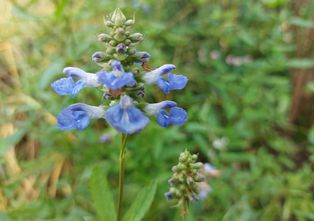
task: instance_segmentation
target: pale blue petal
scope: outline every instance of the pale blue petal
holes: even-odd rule
[[[150,116],[153,115],[157,114],[161,109],[165,109],[174,107],[176,106],[176,102],[167,100],[163,101],[158,103],[148,104],[145,106],[145,110],[146,114]]]
[[[114,90],[115,90],[119,89],[125,86],[133,86],[137,83],[136,82],[132,73],[131,72],[125,73],[123,75],[116,77],[113,72],[106,72],[102,71],[97,74],[98,76],[98,81],[102,84],[103,84],[108,88]]]
[[[168,76],[169,85],[169,89],[172,90],[179,90],[183,89],[186,85],[188,81],[188,78],[187,77],[183,75],[179,75],[173,74],[170,73]]]
[[[179,125],[183,125],[187,119],[187,114],[185,110],[181,108],[177,107],[174,107],[170,109],[169,122],[171,124]]]
[[[80,80],[76,82],[74,87],[73,88],[72,93],[72,97],[75,97],[81,89],[83,89],[86,85],[85,81],[81,80]]]
[[[161,89],[167,94],[171,93],[170,92],[169,82],[162,78],[160,78],[157,83],[160,88]]]
[[[113,60],[111,64],[112,66],[112,70],[115,71],[124,72],[124,70],[120,61],[114,60]]]
[[[72,78],[70,77],[66,78],[62,78],[57,80],[51,84],[51,86],[57,94],[62,95],[67,95],[71,94],[73,89],[75,85],[75,84]]]
[[[157,114],[157,123],[161,126],[165,128],[169,126],[169,117],[166,112],[167,111],[162,110],[158,113]]]
[[[132,134],[137,132],[141,130],[149,123],[149,119],[137,108],[134,106],[131,98],[127,96],[123,96],[121,99],[120,103],[113,106],[108,109],[105,113],[104,117],[110,125],[120,132],[127,134]]]
[[[75,67],[66,67],[65,69],[64,67],[63,73],[69,76],[70,77],[77,78],[81,78],[85,77],[87,73],[83,70]]]
[[[167,73],[176,68],[174,65],[170,64],[166,64],[152,71],[148,72],[147,72],[143,75],[143,79],[146,83],[150,84],[155,83],[157,83],[161,76]]]
[[[90,118],[85,108],[86,104],[74,104],[64,109],[58,114],[57,119],[57,128],[61,130],[69,130],[76,129],[81,130],[85,129],[88,125],[90,121]]]

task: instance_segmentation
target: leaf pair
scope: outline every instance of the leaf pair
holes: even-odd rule
[[[104,173],[99,167],[95,167],[89,182],[89,189],[91,194],[93,206],[96,212],[98,221],[115,221],[117,218],[116,209],[115,211],[114,201],[106,178]],[[143,188],[138,194],[132,205],[127,212],[123,218],[123,221],[141,221],[150,207],[150,206],[153,201],[156,192],[157,186],[157,182],[155,181]]]

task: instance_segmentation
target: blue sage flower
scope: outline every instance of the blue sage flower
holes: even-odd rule
[[[163,127],[167,127],[172,124],[179,125],[183,125],[187,119],[187,114],[185,110],[179,107],[177,107],[176,103],[172,101],[161,101],[163,102],[152,104],[147,104],[145,108],[145,112],[149,115],[156,115],[158,124]]]
[[[146,83],[151,84],[156,84],[167,94],[168,94],[173,90],[179,90],[183,89],[186,85],[188,81],[187,77],[183,75],[178,75],[170,73],[169,72],[175,69],[175,66],[171,64],[166,64],[152,71],[148,72],[144,74],[143,79]],[[168,79],[163,78],[163,74],[164,75],[168,73]]]
[[[129,72],[124,72],[124,70],[120,62],[115,60],[113,60],[111,64],[112,66],[112,71],[110,72],[101,71],[97,73],[98,77],[98,81],[105,86],[110,89],[115,90],[119,89],[125,86],[133,86],[137,83],[136,82],[134,78],[133,73]]]
[[[144,128],[149,122],[149,119],[137,108],[135,106],[132,99],[128,96],[126,95],[122,95],[119,104],[117,104],[107,109],[107,110],[104,116],[108,123],[117,130],[123,133],[128,134],[132,134],[137,132]]]
[[[98,119],[103,117],[105,113],[105,111],[102,107],[92,106],[82,103],[77,103],[71,105],[60,112],[57,117],[57,128],[61,130],[70,130],[74,129],[81,130],[85,129],[88,125],[91,119]]]
[[[68,77],[59,79],[52,83],[51,86],[57,94],[62,95],[72,95],[72,97],[75,97],[78,93],[79,91],[85,87],[96,87],[101,85],[98,81],[97,76],[96,74],[88,73],[78,68],[72,67],[68,67],[63,70],[64,75],[65,74],[69,76]],[[75,78],[81,79],[75,82],[74,80]]]

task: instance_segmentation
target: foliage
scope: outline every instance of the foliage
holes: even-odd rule
[[[294,45],[290,25],[298,25],[305,28],[312,28],[312,23],[307,21],[307,17],[297,18],[293,15],[289,1],[246,1],[238,0],[230,1],[198,0],[144,1],[134,0],[130,4],[120,2],[125,14],[130,15],[136,10],[136,24],[134,29],[145,34],[145,40],[139,49],[149,51],[152,57],[152,68],[162,63],[175,63],[179,71],[187,75],[190,80],[185,90],[175,98],[188,112],[189,119],[183,127],[172,127],[166,130],[151,123],[139,136],[132,136],[128,144],[126,174],[125,205],[130,205],[141,188],[157,178],[160,182],[151,207],[143,220],[180,220],[180,215],[171,210],[163,196],[167,189],[167,180],[171,173],[171,166],[176,161],[178,154],[187,148],[192,152],[199,152],[202,161],[211,163],[221,170],[221,177],[211,180],[212,191],[206,200],[198,202],[190,208],[191,220],[233,220],[314,220],[312,172],[314,162],[313,151],[313,128],[307,137],[294,137],[290,135],[295,130],[288,120],[291,91],[289,68],[294,67],[310,68],[314,62],[308,59],[298,60],[293,58]],[[11,124],[14,128],[11,134],[1,141],[0,174],[0,220],[95,220],[98,209],[94,210],[92,201],[96,195],[89,192],[87,187],[95,165],[107,173],[108,185],[113,188],[117,186],[118,162],[118,137],[114,131],[99,121],[82,132],[59,132],[52,126],[55,122],[53,116],[63,107],[82,99],[88,100],[90,105],[98,105],[101,92],[86,89],[86,93],[79,94],[77,98],[61,98],[54,94],[49,84],[60,74],[64,66],[79,66],[91,72],[98,71],[90,59],[93,52],[103,47],[90,37],[102,32],[104,27],[99,21],[116,7],[116,1],[46,1],[33,0],[29,1],[13,1],[6,3],[11,9],[6,21],[1,23],[7,32],[1,32],[1,47],[6,54],[0,59],[1,75],[1,126]],[[8,173],[8,156],[3,153],[14,147],[16,151],[16,156],[20,169],[15,173]],[[176,93],[165,95],[156,88],[148,94],[152,100],[171,99]],[[110,143],[101,143],[98,138],[104,134],[108,135]],[[93,177],[103,183],[105,177]],[[314,5],[310,3],[305,10],[313,9]],[[20,76],[14,75],[16,69]]]

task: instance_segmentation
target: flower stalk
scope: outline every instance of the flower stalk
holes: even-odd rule
[[[118,206],[117,217],[117,221],[121,221],[122,217],[122,207],[124,188],[124,182],[125,164],[125,159],[126,147],[127,135],[122,133],[121,140],[120,150],[119,161],[119,183],[118,202]]]

